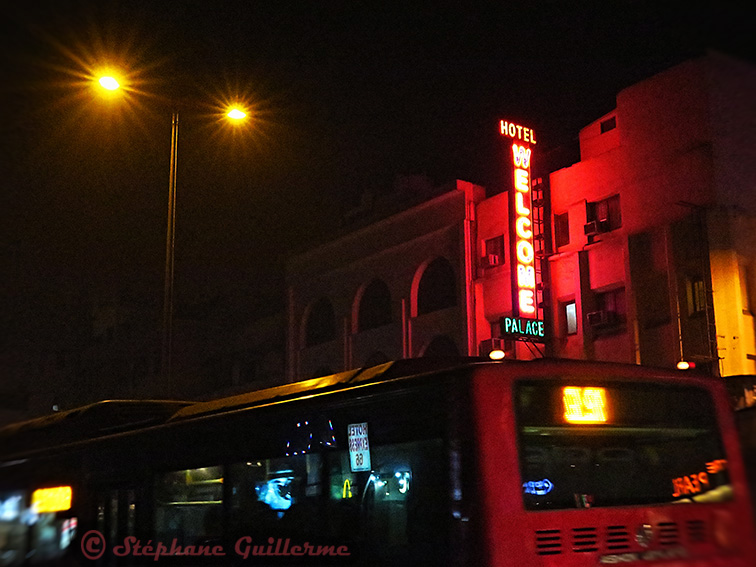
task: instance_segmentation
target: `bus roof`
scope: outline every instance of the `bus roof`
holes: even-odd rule
[[[0,429],[0,454],[7,454],[22,450],[33,450],[38,448],[93,438],[162,423],[179,409],[192,403],[187,401],[161,400],[105,400],[77,408],[7,425]]]
[[[446,358],[402,359],[388,362],[375,366],[355,369],[317,378],[204,402],[198,402],[180,409],[167,421],[171,422],[215,414],[297,397],[304,395],[342,389],[350,386],[402,377],[407,377],[467,366],[473,363],[485,363],[484,359],[469,357],[450,357]]]

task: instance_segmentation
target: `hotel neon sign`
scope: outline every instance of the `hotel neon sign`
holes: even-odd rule
[[[536,286],[534,241],[532,228],[531,165],[532,150],[528,145],[537,143],[532,129],[501,120],[500,124],[501,134],[515,140],[511,147],[512,162],[514,167],[514,219],[516,274],[515,278],[516,300],[519,315],[528,318],[536,318]]]

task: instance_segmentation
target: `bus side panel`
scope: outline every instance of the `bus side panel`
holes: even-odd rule
[[[720,428],[728,460],[728,466],[730,470],[730,477],[738,507],[737,517],[733,518],[726,517],[723,521],[732,525],[733,532],[732,536],[738,547],[743,548],[746,556],[753,558],[753,564],[756,565],[756,530],[754,526],[751,491],[748,485],[748,474],[744,465],[742,448],[739,434],[726,390],[721,383],[716,383],[714,390],[714,395],[716,410],[718,414]],[[726,533],[721,535],[726,538]]]
[[[511,393],[511,381],[500,374],[507,371],[502,367],[486,367],[477,371],[473,379],[473,418],[475,422],[480,470],[480,497],[482,519],[478,522],[485,528],[482,537],[485,548],[486,564],[495,567],[513,566],[524,567],[531,564],[532,556],[524,546],[522,519],[523,511],[520,476],[514,427],[514,410]]]

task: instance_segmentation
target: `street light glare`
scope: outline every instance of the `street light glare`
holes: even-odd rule
[[[228,117],[235,120],[240,120],[245,118],[246,117],[246,113],[236,108],[232,108],[227,114]]]
[[[99,84],[104,88],[108,90],[116,90],[121,86],[115,78],[108,76],[104,76],[99,79]]]

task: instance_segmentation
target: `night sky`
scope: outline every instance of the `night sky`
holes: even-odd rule
[[[77,307],[106,288],[161,308],[172,101],[177,101],[183,114],[179,146],[176,281],[178,303],[222,296],[231,301],[239,318],[276,305],[281,283],[278,269],[290,251],[304,248],[333,233],[343,212],[355,205],[363,191],[389,192],[398,174],[425,174],[438,185],[459,178],[495,188],[499,181],[497,124],[502,117],[533,127],[543,151],[574,141],[580,128],[613,108],[617,91],[709,48],[750,58],[756,33],[745,5],[738,14],[724,5],[657,1],[547,2],[494,2],[455,8],[409,2],[402,8],[360,2],[213,0],[96,2],[42,1],[14,2],[2,15],[2,134],[0,138],[0,249],[2,289],[0,354],[44,343],[77,322]],[[105,63],[124,70],[133,88],[124,104],[95,98],[89,81]],[[219,103],[239,97],[248,102],[252,118],[242,129],[232,129],[213,115]]]

